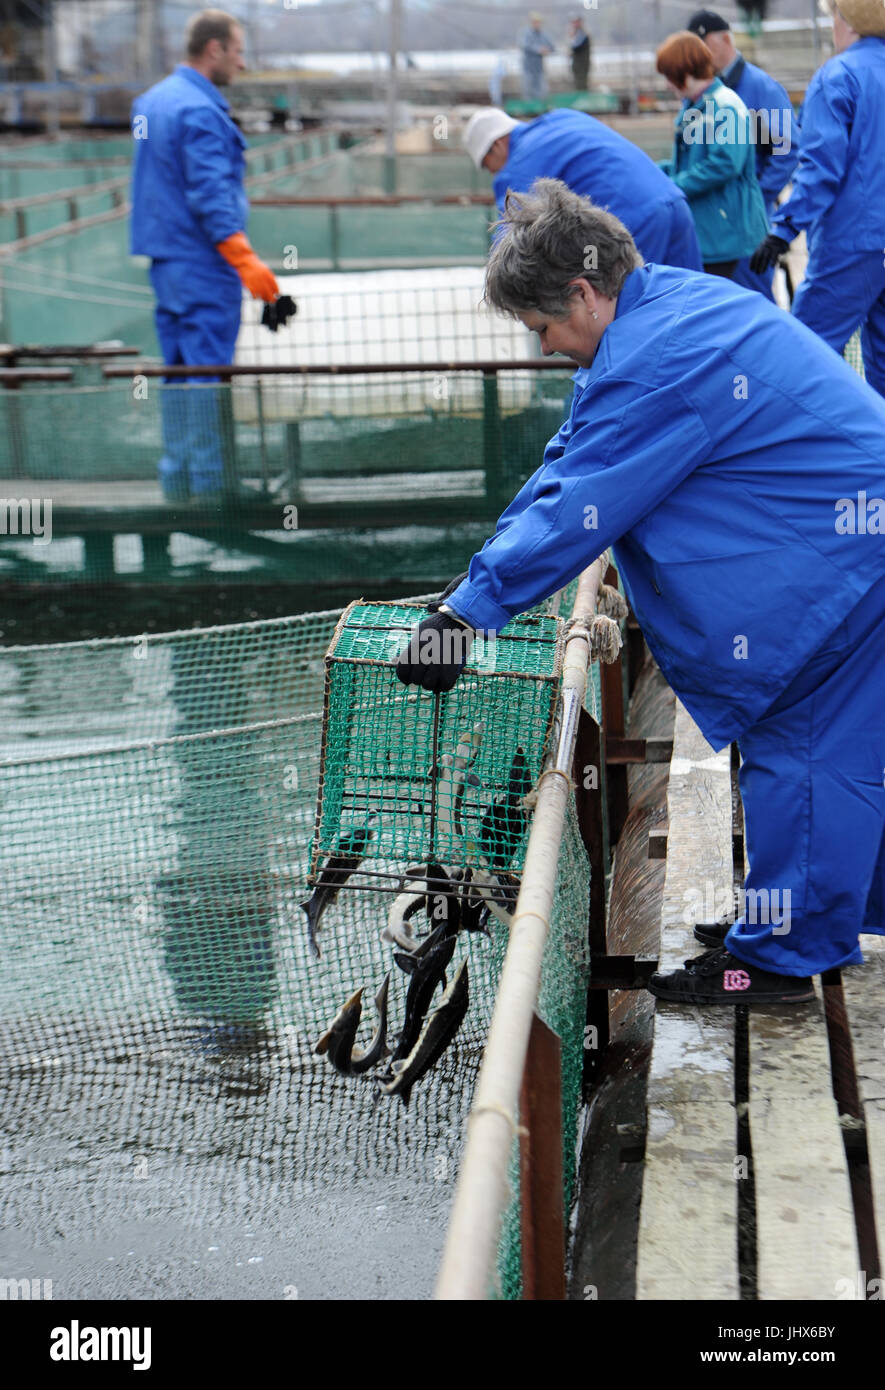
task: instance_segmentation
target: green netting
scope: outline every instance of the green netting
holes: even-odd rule
[[[531,616],[511,621],[494,640],[477,641],[464,674],[446,699],[422,692],[405,695],[391,664],[414,624],[427,614],[421,607],[358,603],[347,610],[328,654],[323,729],[323,767],[310,871],[315,874],[325,856],[335,849],[347,829],[365,825],[373,812],[378,822],[364,856],[364,864],[392,859],[404,869],[409,862],[432,860],[450,867],[490,862],[507,871],[522,868],[526,837],[524,831],[509,841],[486,820],[496,802],[510,795],[511,768],[520,748],[530,787],[539,774],[557,700],[561,654],[557,620]],[[466,767],[458,769],[456,760],[466,734],[473,737]],[[516,789],[517,802],[528,788]]]
[[[126,1095],[126,1110],[102,1109],[102,1135],[82,1140],[155,1155],[190,1154],[187,1184],[206,1183],[213,1138],[184,1123],[181,1090],[219,1116],[220,1096],[230,1094],[240,1114],[235,1145],[257,1193],[295,1182],[310,1195],[311,1218],[386,1175],[421,1195],[427,1232],[441,1231],[451,1197],[463,1131],[506,942],[506,928],[493,921],[491,939],[461,933],[454,963],[469,960],[472,1005],[456,1040],[416,1090],[408,1112],[394,1098],[378,1098],[368,1078],[341,1076],[311,1049],[351,990],[365,985],[368,1000],[391,965],[391,947],[380,939],[391,896],[371,887],[340,894],[323,919],[321,960],[309,957],[302,909],[320,769],[324,656],[339,617],[336,613],[138,639],[5,649],[0,655],[3,797],[0,807],[0,863],[5,889],[0,910],[0,1066],[15,1127],[6,1137],[11,1152],[26,1152],[42,1131],[42,1112],[62,1108],[66,1133],[77,1133],[82,1077],[109,1097]],[[587,865],[573,825],[565,843],[541,1009],[564,1039],[565,1147],[571,1181],[585,973]],[[20,1176],[7,1190],[13,1222],[50,1241],[42,1214],[26,1203]],[[518,1277],[517,1220],[510,1217],[502,1260],[504,1295],[512,1296]],[[83,1195],[69,1166],[43,1174],[41,1193],[73,1181],[77,1202]],[[404,980],[393,980],[391,1027],[400,1026]],[[396,1286],[397,1250],[390,1249],[389,1276],[400,1296],[416,1293]],[[535,650],[534,665],[547,672],[555,662]],[[45,1099],[36,1110],[24,1100],[38,1091]],[[482,687],[514,682],[489,674]],[[551,680],[526,680],[552,694]],[[410,703],[402,686],[389,698]],[[122,1272],[121,1296],[133,1296]],[[492,725],[493,698],[483,709]]]
[[[489,228],[495,209],[482,205],[450,206],[419,203],[392,207],[340,205],[314,207],[253,205],[250,214],[250,238],[261,253],[282,270],[286,268],[286,253],[291,267],[292,252],[284,253],[283,247],[296,247],[299,269],[349,269],[404,265],[485,264],[489,246]],[[288,179],[285,187],[274,186],[273,196],[320,194],[327,196],[337,191],[324,181],[322,189],[290,187]]]
[[[112,577],[191,578],[199,572],[212,582],[238,577],[350,583],[345,593],[400,579],[428,589],[462,569],[502,509],[532,471],[563,416],[570,383],[566,374],[502,372],[492,393],[479,374],[393,374],[289,381],[283,389],[271,378],[246,385],[166,385],[155,379],[63,388],[29,387],[0,394],[0,476],[5,496],[52,508],[51,542],[0,534],[0,573],[10,580],[62,576],[90,585]],[[156,469],[163,454],[179,459],[196,494],[186,502],[164,500]],[[433,545],[413,530],[433,526]]]

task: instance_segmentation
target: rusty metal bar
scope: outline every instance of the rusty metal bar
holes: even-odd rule
[[[522,1248],[523,1296],[524,1300],[563,1301],[566,1296],[565,1273],[565,1225],[563,1203],[563,1154],[560,1038],[534,1013],[532,1020],[520,1093],[519,1112],[523,1132],[520,1137],[520,1193]]]
[[[0,371],[0,383],[9,387],[14,388],[24,382],[45,381],[70,381],[72,377],[72,368],[54,367],[36,368],[2,367]]]
[[[136,374],[151,377],[186,378],[199,376],[229,378],[240,376],[331,375],[336,376],[386,374],[409,372],[439,374],[469,371],[487,373],[556,370],[569,373],[578,367],[569,359],[533,358],[507,361],[493,360],[434,362],[411,362],[355,364],[267,364],[166,365],[137,363],[124,366],[110,365],[103,368],[105,378],[126,378]]]
[[[112,346],[105,344],[81,345],[0,345],[0,358],[10,363],[23,357],[44,360],[56,358],[71,358],[87,360],[124,356],[129,357],[137,356],[141,349],[134,346]]]
[[[82,197],[84,193],[102,193],[113,190],[128,187],[129,181],[128,176],[119,176],[100,182],[37,194],[20,196],[3,200],[0,204],[0,213],[6,213],[21,209],[25,210],[57,201],[62,202],[73,198]]]
[[[441,194],[422,194],[313,195],[272,196],[250,199],[250,207],[293,206],[341,207],[394,206],[402,204],[416,204],[479,206],[495,206],[492,195],[476,193]]]
[[[611,765],[651,763],[668,763],[672,760],[673,739],[653,738],[646,739],[638,738],[625,738],[612,735],[606,737],[606,763]]]

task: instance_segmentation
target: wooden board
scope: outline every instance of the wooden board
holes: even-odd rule
[[[637,1265],[637,1299],[736,1300],[739,1293],[737,1257],[736,1122],[734,1103],[734,1015],[726,1011],[657,1003],[648,1094],[648,1125]],[[693,937],[692,895],[711,892],[715,901],[732,892],[732,811],[729,749],[715,754],[681,704],[677,702],[668,798],[669,827],[667,865],[662,912],[661,970],[673,969],[703,949]]]
[[[759,1299],[836,1300],[838,1279],[854,1279],[858,1258],[853,1206],[841,1129],[832,1088],[828,1039],[819,982],[813,1003],[750,1008],[750,1129],[755,1179],[757,1244],[757,1295]]]
[[[882,1003],[885,998],[885,937],[864,934],[860,940],[866,964],[844,968],[841,972],[846,1011],[851,1034],[858,1088],[866,1129],[874,1210],[880,1255],[885,1251],[885,1010]]]

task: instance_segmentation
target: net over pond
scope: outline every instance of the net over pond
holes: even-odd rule
[[[469,1106],[507,936],[506,926],[492,915],[488,935],[460,933],[451,969],[468,961],[471,1005],[456,1038],[405,1105],[380,1093],[371,1075],[343,1076],[313,1049],[352,991],[366,987],[359,1044],[366,1047],[376,1022],[370,1001],[391,964],[391,945],[381,939],[392,896],[371,886],[340,893],[324,917],[321,959],[310,956],[304,911],[320,769],[325,658],[339,612],[156,637],[6,650],[0,659],[0,704],[4,712],[2,830],[2,1056],[5,1266],[52,1276],[54,1297],[429,1297]],[[573,1152],[584,1012],[587,863],[577,830],[569,825],[541,1006],[547,1021],[568,1041],[566,1147]],[[501,1293],[519,1291],[519,1259],[512,1219],[502,1247]],[[405,977],[391,983],[391,1030],[402,1026]],[[544,738],[544,720],[526,754],[535,773]],[[479,768],[491,791],[491,766]]]

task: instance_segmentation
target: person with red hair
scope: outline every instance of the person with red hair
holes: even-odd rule
[[[768,219],[756,176],[755,152],[752,141],[753,129],[748,109],[740,97],[717,77],[712,53],[698,36],[687,31],[672,34],[657,50],[657,67],[674,93],[682,98],[682,107],[675,121],[674,155],[660,166],[687,197],[694,218],[706,271],[730,279],[739,261],[753,252],[768,230]]]

